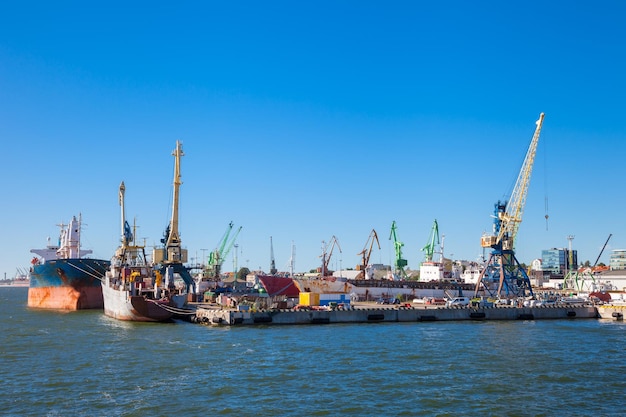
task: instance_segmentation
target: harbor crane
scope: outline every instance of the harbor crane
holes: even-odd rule
[[[404,267],[408,265],[407,260],[403,259],[402,254],[402,248],[405,244],[397,239],[397,227],[395,219],[392,223],[390,236],[388,240],[393,240],[394,247],[395,251],[395,261],[394,263],[395,273],[400,275],[402,278],[406,278],[406,273]]]
[[[609,268],[603,267],[598,267],[597,265],[612,235],[610,233],[593,265],[588,268],[579,268],[573,271],[573,252],[571,246],[572,235],[568,236],[568,240],[570,241],[569,250],[569,270],[563,281],[563,289],[572,289],[578,291],[597,291],[598,289],[594,274]]]
[[[362,251],[356,255],[362,257],[361,264],[356,266],[356,270],[360,271],[354,279],[365,279],[372,278],[367,276],[367,269],[373,248],[374,242],[376,242],[379,250],[381,249],[378,237],[376,232],[373,228],[368,238]]]
[[[161,264],[160,272],[164,275],[167,267],[171,267],[173,272],[179,274],[187,286],[187,291],[196,284],[185,266],[182,264],[187,262],[187,250],[182,248],[182,245],[179,232],[179,206],[180,186],[182,185],[180,169],[180,161],[183,154],[182,145],[180,141],[176,141],[176,147],[172,154],[175,158],[173,188],[173,199],[171,219],[164,233],[164,238],[160,241],[165,245],[161,248],[155,248],[153,252],[153,261],[157,264]]]
[[[234,223],[231,221],[220,241],[219,247],[209,253],[208,265],[207,266],[209,276],[215,280],[219,280],[222,265],[234,245],[236,239],[242,228],[241,225],[231,237],[231,233],[234,227]]]
[[[329,270],[328,268],[333,251],[334,247],[337,246],[340,253],[342,252],[338,242],[337,238],[333,235],[327,246],[324,241],[322,242],[323,250],[321,257],[322,258],[321,275],[323,277],[325,277]]]
[[[425,254],[425,262],[433,262],[433,258],[435,251],[436,246],[441,244],[440,243],[438,225],[436,218],[431,229],[431,233],[428,241],[426,245],[421,249]],[[443,263],[443,258],[442,261]]]
[[[535,156],[545,113],[541,113],[536,123],[536,128],[513,190],[509,200],[503,202],[499,201],[495,204],[494,213],[493,235],[484,234],[481,239],[481,247],[492,249],[489,259],[477,282],[474,295],[477,296],[480,290],[484,291],[485,295],[509,298],[533,295],[531,284],[528,275],[515,256],[514,247],[526,200]]]

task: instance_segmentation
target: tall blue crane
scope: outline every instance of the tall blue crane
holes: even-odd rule
[[[515,256],[514,246],[519,226],[522,220],[522,215],[525,204],[540,133],[545,113],[541,113],[536,123],[536,128],[509,201],[495,203],[493,231],[493,235],[483,235],[481,239],[482,248],[491,248],[492,250],[486,266],[478,280],[475,290],[475,297],[482,290],[487,295],[497,297],[512,298],[533,295],[531,284],[528,275]]]

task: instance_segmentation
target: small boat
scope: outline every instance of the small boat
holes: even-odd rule
[[[110,317],[125,321],[158,322],[170,321],[186,301],[186,296],[182,294],[176,294],[172,268],[166,269],[165,280],[159,269],[146,259],[145,246],[135,243],[135,233],[125,219],[124,208],[124,202],[125,186],[123,181],[119,189],[120,204],[122,208],[122,235],[121,244],[112,258],[110,266],[102,283],[102,292],[104,303],[104,314]]]
[[[74,215],[68,224],[60,224],[60,233],[58,244],[48,243],[47,247],[42,249],[31,249],[31,253],[38,255],[32,258],[29,274],[29,286],[27,303],[28,307],[36,308],[64,310],[100,309],[104,306],[100,281],[111,263],[107,260],[86,258],[85,255],[92,254],[92,250],[83,250],[80,243],[82,218],[79,214],[78,220]]]

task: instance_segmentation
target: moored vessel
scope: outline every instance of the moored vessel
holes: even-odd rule
[[[32,249],[31,253],[38,255],[31,260],[30,276],[27,305],[34,308],[67,310],[96,309],[103,307],[103,300],[100,282],[110,264],[108,260],[88,258],[83,257],[93,252],[89,250],[83,250],[80,246],[81,224],[81,216],[77,219],[74,215],[68,225],[60,224],[60,236],[57,246],[49,243],[45,249]]]
[[[624,297],[625,293],[621,292],[616,298],[612,298],[609,302],[597,306],[598,316],[603,319],[609,319],[621,321],[623,320],[626,313],[626,300]]]
[[[146,256],[145,246],[135,243],[135,233],[125,219],[124,204],[125,186],[123,181],[119,189],[119,193],[122,216],[122,234],[121,243],[112,258],[110,266],[101,285],[104,304],[104,312],[106,316],[125,321],[158,322],[171,320],[178,308],[182,306],[186,300],[185,295],[176,294],[172,270],[167,270],[165,280],[159,270],[155,268]]]

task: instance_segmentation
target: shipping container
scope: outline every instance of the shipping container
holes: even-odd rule
[[[312,306],[316,306],[320,305],[320,294],[316,293],[304,292],[300,292],[299,295],[299,304],[301,305]]]

